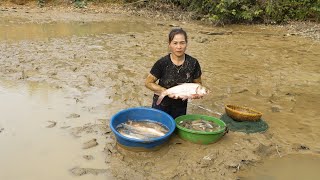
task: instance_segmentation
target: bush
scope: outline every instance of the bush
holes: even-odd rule
[[[273,23],[280,23],[292,20],[311,20],[319,22],[320,20],[320,0],[145,0],[144,2],[148,2],[152,7],[152,3],[157,6],[166,5],[171,8],[174,5],[179,7],[183,10],[196,12],[194,18],[202,18],[217,23],[225,24],[226,23],[254,23],[258,22]],[[39,6],[43,6],[45,3],[52,2],[70,1],[74,3],[76,7],[86,7],[87,2],[100,3],[117,3],[124,4],[129,3],[137,6],[140,4],[135,2],[143,2],[141,0],[7,0],[22,5],[31,1],[38,1]]]
[[[319,22],[320,16],[320,0],[167,0],[167,2],[173,3],[177,5],[186,10],[191,10],[202,15],[206,17],[210,20],[214,22],[226,23],[259,22],[268,22],[266,23],[274,22],[278,23],[285,22],[289,20],[304,20],[313,19]]]

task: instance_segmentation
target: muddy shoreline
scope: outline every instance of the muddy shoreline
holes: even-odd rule
[[[143,4],[140,8],[136,3],[130,3],[126,5],[109,3],[90,3],[86,4],[83,8],[77,8],[75,4],[66,2],[61,2],[57,3],[47,2],[41,9],[36,2],[29,2],[27,1],[18,3],[13,1],[6,1],[0,3],[1,8],[2,7],[1,11],[10,11],[11,8],[14,11],[21,9],[27,13],[36,9],[43,13],[47,11],[53,10],[62,12],[81,13],[94,14],[96,15],[101,13],[116,14],[120,14],[129,16],[144,17],[152,19],[165,20],[174,20],[182,22],[188,22],[199,23],[208,26],[212,26],[214,25],[204,21],[196,21],[191,18],[196,15],[192,12],[186,12],[178,9],[174,9],[169,5],[163,5],[157,6],[157,4],[152,4],[150,7],[146,6],[145,9]],[[286,24],[278,25],[269,25],[272,26],[278,26],[287,30],[286,36],[301,36],[310,38],[315,40],[320,41],[320,24],[315,22],[308,21],[302,22],[295,21],[291,21]],[[91,21],[101,21],[102,19],[97,18],[93,15],[91,15]],[[49,23],[51,18],[45,17],[47,18],[41,18]],[[59,16],[59,12],[54,14],[51,14],[51,16]],[[75,16],[68,20],[78,20]],[[137,2],[142,4],[145,2]]]
[[[271,27],[262,25],[250,26],[213,27],[187,20],[174,20],[164,15],[160,15],[153,19],[138,16],[132,16],[137,12],[127,12],[117,7],[103,7],[89,6],[86,10],[62,6],[38,8],[35,4],[20,6],[9,4],[0,4],[0,15],[5,18],[1,23],[19,28],[31,24],[28,36],[24,36],[21,32],[3,28],[7,38],[0,40],[0,74],[4,79],[16,82],[25,82],[46,83],[52,88],[64,91],[69,100],[82,107],[82,112],[96,115],[85,124],[77,121],[79,113],[70,112],[64,119],[56,120],[58,125],[50,128],[60,127],[60,121],[66,122],[61,126],[79,141],[80,137],[84,144],[94,141],[92,146],[85,146],[87,151],[83,158],[90,160],[95,158],[96,149],[103,151],[105,156],[105,167],[91,167],[86,163],[66,170],[76,177],[87,175],[102,175],[101,180],[106,173],[116,179],[237,179],[239,171],[243,171],[269,158],[277,158],[290,154],[320,154],[320,145],[317,140],[320,136],[316,129],[320,127],[319,120],[319,64],[318,60],[320,47],[318,25],[307,26],[315,29],[308,31],[304,28],[286,27],[281,26]],[[238,103],[253,106],[264,113],[264,117],[269,125],[269,130],[264,133],[247,134],[231,131],[219,142],[206,146],[189,143],[173,136],[165,147],[155,152],[131,152],[118,147],[108,125],[111,116],[122,109],[138,106],[150,106],[152,93],[144,87],[144,80],[154,61],[167,52],[166,45],[167,30],[175,26],[182,26],[188,30],[191,41],[188,52],[201,60],[204,73],[204,82],[214,93],[200,101],[195,101],[188,108],[188,113],[213,114],[197,106],[197,104],[223,114],[223,105],[229,103]],[[79,27],[83,24],[99,29],[93,32],[91,27],[80,33],[75,29],[69,30],[71,22],[71,27]],[[57,33],[50,34],[50,27],[40,25],[51,23],[57,25]],[[199,29],[205,32],[223,32],[226,34],[214,35],[199,33]],[[112,29],[99,30],[100,24],[105,23],[105,27],[112,26]],[[7,128],[0,126],[0,137]],[[118,26],[119,20],[128,26]],[[303,38],[312,32],[311,39]],[[11,36],[12,32],[20,35]],[[304,123],[299,120],[306,119]]]

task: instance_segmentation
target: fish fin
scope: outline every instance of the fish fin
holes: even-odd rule
[[[191,94],[190,96],[191,98],[189,99],[193,99],[199,95],[197,94]]]
[[[195,91],[197,95],[200,89],[200,84],[199,87],[198,85]]]
[[[182,97],[182,99],[183,101],[188,100],[188,99],[187,95],[186,97]]]

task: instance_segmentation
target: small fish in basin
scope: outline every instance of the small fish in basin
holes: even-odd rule
[[[197,131],[212,132],[216,131],[221,129],[220,125],[219,125],[212,121],[208,121],[200,119],[196,120],[188,120],[180,121],[179,125],[183,127],[188,129]]]

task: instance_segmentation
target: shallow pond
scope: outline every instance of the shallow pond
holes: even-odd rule
[[[125,21],[97,22],[86,22],[82,21],[78,22],[59,22],[37,23],[26,23],[27,20],[22,18],[0,18],[0,40],[11,40],[15,41],[28,40],[47,40],[51,38],[60,38],[74,36],[86,36],[102,34],[122,34],[130,32],[142,32],[150,30],[144,21]]]
[[[237,165],[242,162],[249,162],[249,166],[267,159],[292,153],[320,154],[319,112],[320,106],[320,43],[303,37],[291,36],[280,27],[258,26],[231,26],[222,28],[210,27],[195,23],[166,20],[146,19],[140,17],[105,14],[76,13],[50,10],[44,12],[16,10],[18,11],[1,11],[0,30],[0,74],[3,79],[1,83],[1,113],[0,136],[1,144],[0,155],[2,161],[0,177],[17,179],[22,178],[57,179],[72,178],[97,178],[114,177],[120,179],[162,178],[167,179],[209,178],[222,179],[234,178],[241,169]],[[174,136],[167,146],[158,152],[148,153],[133,153],[114,149],[114,137],[106,128],[111,116],[122,109],[138,106],[150,106],[152,93],[144,87],[144,80],[155,61],[167,53],[167,34],[174,26],[180,26],[187,30],[189,37],[187,53],[199,59],[203,72],[203,84],[211,90],[211,94],[200,100],[195,100],[189,104],[188,113],[196,113],[216,116],[224,113],[224,105],[229,104],[250,106],[263,113],[263,118],[269,125],[269,129],[266,133],[249,134],[230,132],[219,142],[206,146],[189,143]],[[94,138],[98,140],[99,146],[85,150],[81,148],[83,143]],[[87,160],[84,155],[94,155],[94,160]],[[52,121],[58,122],[55,127],[48,128]],[[218,32],[223,35],[211,35],[205,32]],[[76,173],[69,170],[79,166]],[[42,170],[43,165],[48,171]]]

